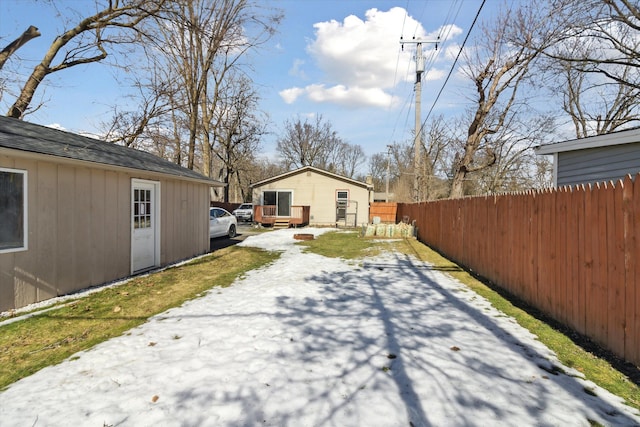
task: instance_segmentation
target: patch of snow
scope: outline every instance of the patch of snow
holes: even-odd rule
[[[388,252],[357,264],[305,252],[293,237],[295,230],[278,230],[249,237],[240,245],[282,251],[281,257],[268,266],[250,271],[228,288],[214,288],[203,296],[153,317],[142,326],[17,382],[0,394],[0,426],[48,425],[277,426],[525,426],[589,426],[591,421],[610,426],[640,426],[640,413],[559,362],[556,356],[529,332],[453,278],[412,257]],[[318,235],[329,230],[306,228],[304,232]]]

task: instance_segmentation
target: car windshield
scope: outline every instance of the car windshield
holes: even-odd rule
[[[250,204],[243,204],[241,205],[240,205],[238,209],[251,209],[252,207],[252,205]]]

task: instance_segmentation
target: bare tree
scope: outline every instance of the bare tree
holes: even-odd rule
[[[261,15],[255,3],[242,0],[180,0],[171,3],[170,8],[144,28],[145,42],[141,44],[148,65],[135,70],[137,77],[133,79],[133,86],[137,91],[138,109],[114,115],[109,127],[112,140],[143,147],[186,167],[197,169],[206,176],[223,178],[231,184],[233,176],[242,181],[233,150],[236,145],[245,151],[244,159],[248,160],[253,156],[246,153],[247,146],[257,151],[256,144],[240,144],[238,135],[242,134],[241,141],[248,142],[247,135],[251,134],[254,140],[258,134],[258,124],[252,131],[244,123],[240,129],[235,125],[257,118],[260,114],[252,109],[258,104],[247,100],[258,98],[248,74],[249,68],[239,61],[271,36],[280,17],[277,13]],[[241,102],[252,104],[251,108],[237,108]],[[247,118],[233,116],[241,111]],[[227,169],[232,160],[234,165]]]
[[[572,62],[572,68],[585,73],[599,74],[622,85],[640,89],[640,40],[638,36],[640,29],[640,8],[636,1],[624,0],[558,0],[553,3],[554,8],[544,28],[548,33],[539,32],[538,37],[547,38],[549,32],[559,39],[557,43],[539,46],[540,51],[552,59]],[[629,73],[629,68],[635,70]]]
[[[83,19],[74,26],[55,38],[41,61],[34,69],[22,88],[18,97],[9,109],[7,116],[17,118],[23,118],[29,107],[36,91],[40,85],[48,75],[74,66],[102,61],[108,56],[108,45],[124,43],[131,40],[128,35],[136,36],[135,30],[143,20],[159,12],[165,0],[113,0],[108,2],[107,6],[93,15]],[[54,64],[55,60],[59,54],[63,54],[61,60]]]
[[[389,166],[389,188],[394,197],[394,200],[398,202],[413,202],[414,162],[413,164],[414,154],[413,140],[405,143],[394,143],[388,146]]]
[[[167,76],[163,74],[163,68],[157,64],[144,68],[144,79],[135,78],[134,86],[138,94],[135,98],[139,107],[135,110],[123,110],[117,105],[113,107],[113,113],[110,121],[102,124],[105,135],[105,140],[126,146],[149,151],[150,147],[155,145],[164,155],[157,153],[165,158],[167,153],[166,138],[161,137],[165,143],[159,145],[158,133],[167,126],[165,122],[167,116],[172,110],[181,108],[175,102],[177,89],[173,86],[166,84]],[[168,160],[173,160],[176,156],[171,156]]]
[[[363,149],[360,145],[343,142],[335,146],[332,152],[327,169],[333,172],[349,178],[355,178],[356,175],[359,169],[366,161],[367,157]]]
[[[330,122],[324,121],[322,115],[317,115],[314,122],[311,122],[306,118],[303,123],[299,118],[296,121],[286,120],[284,132],[277,140],[277,151],[289,168],[299,168],[305,166],[312,166],[324,169],[329,167],[333,152],[344,143],[333,129]]]
[[[448,153],[452,145],[452,137],[444,116],[440,115],[433,118],[426,127],[424,137],[420,139],[423,143],[421,152],[423,157],[420,163],[422,166],[422,172],[419,178],[419,193],[422,195],[420,200],[432,200],[448,196],[448,186],[446,173],[449,167],[447,161],[448,157]]]
[[[155,55],[161,55],[165,66],[172,69],[171,75],[175,78],[181,93],[182,105],[181,112],[188,121],[187,152],[187,167],[193,170],[196,165],[196,153],[199,137],[206,140],[201,145],[204,150],[204,169],[208,168],[213,143],[208,138],[214,134],[210,112],[216,110],[217,94],[227,72],[235,67],[239,59],[249,50],[267,41],[274,32],[274,27],[282,17],[278,14],[259,13],[257,4],[249,0],[176,0],[171,2],[167,12],[157,20],[154,34],[148,39],[154,43]],[[211,170],[204,170],[204,174],[211,174]]]
[[[540,18],[530,6],[513,11],[509,10],[501,14],[490,28],[485,26],[476,49],[467,51],[465,57],[467,65],[464,72],[473,82],[476,91],[475,108],[471,114],[471,118],[461,152],[457,154],[453,170],[452,182],[449,197],[455,198],[464,196],[464,184],[468,174],[490,167],[496,162],[496,155],[492,143],[491,136],[499,131],[516,108],[518,90],[528,77],[531,64],[540,52],[533,48],[533,37]],[[518,32],[522,40],[529,41],[518,46],[508,43],[511,32]],[[547,43],[547,40],[536,40],[536,43]]]
[[[201,103],[207,99],[207,84],[214,66],[216,56],[224,43],[228,41],[230,35],[241,32],[241,16],[246,6],[246,1],[223,0],[219,1],[195,0],[196,1],[180,0],[173,2],[171,9],[158,20],[156,28],[159,33],[155,35],[156,49],[162,53],[168,67],[173,70],[173,75],[179,79],[184,99],[184,113],[189,121],[188,151],[187,168],[194,169],[196,144],[201,122]]]
[[[550,171],[547,158],[540,158],[532,151],[532,147],[553,141],[556,127],[554,117],[546,115],[521,114],[511,117],[509,122],[504,125],[498,133],[492,135],[492,144],[495,161],[492,166],[479,171],[472,175],[476,194],[482,195],[521,191],[540,187],[540,178],[541,168],[546,167],[546,172]]]
[[[235,184],[241,185],[242,175],[250,166],[250,161],[254,156],[259,146],[261,137],[266,133],[266,122],[257,109],[259,99],[249,80],[245,77],[238,77],[228,81],[229,85],[225,87],[224,96],[220,96],[216,111],[212,112],[215,119],[213,129],[217,143],[214,151],[221,164],[219,176],[225,184],[223,201],[228,202],[231,180],[235,175],[236,179]],[[245,200],[248,193],[248,188],[240,186],[241,199]]]
[[[574,69],[574,63],[565,61],[556,61],[557,66],[562,67],[556,75],[559,80],[559,85],[555,88],[556,92],[563,95],[563,110],[569,115],[574,125],[577,139],[593,135],[606,134],[640,121],[640,89],[614,81],[580,71],[580,67]],[[620,76],[624,77],[635,71],[627,66],[621,72]]]
[[[390,170],[390,164],[388,168],[390,160],[390,153],[375,153],[369,157],[369,162],[368,173],[372,178],[375,191],[380,192],[386,191],[387,174],[387,170]],[[389,177],[389,182],[391,186],[391,177]]]

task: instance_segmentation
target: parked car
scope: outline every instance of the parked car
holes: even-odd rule
[[[237,218],[224,209],[217,207],[210,207],[210,215],[209,232],[210,238],[225,236],[232,238],[236,236],[237,228]]]
[[[238,220],[245,221],[253,221],[253,204],[249,203],[243,203],[236,209],[232,213]]]

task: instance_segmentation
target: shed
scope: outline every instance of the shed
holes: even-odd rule
[[[621,179],[630,174],[634,177],[640,170],[640,127],[611,133],[566,141],[536,147],[535,152],[539,155],[553,155],[553,183],[557,187],[608,181]]]
[[[254,202],[255,220],[264,224],[271,224],[280,219],[294,224],[335,225],[355,226],[369,222],[369,205],[373,192],[373,185],[310,166],[307,166],[252,184],[252,193]]]
[[[209,187],[225,185],[148,153],[82,136],[6,117],[0,117],[0,262],[0,312],[109,282],[208,252],[209,248]]]

